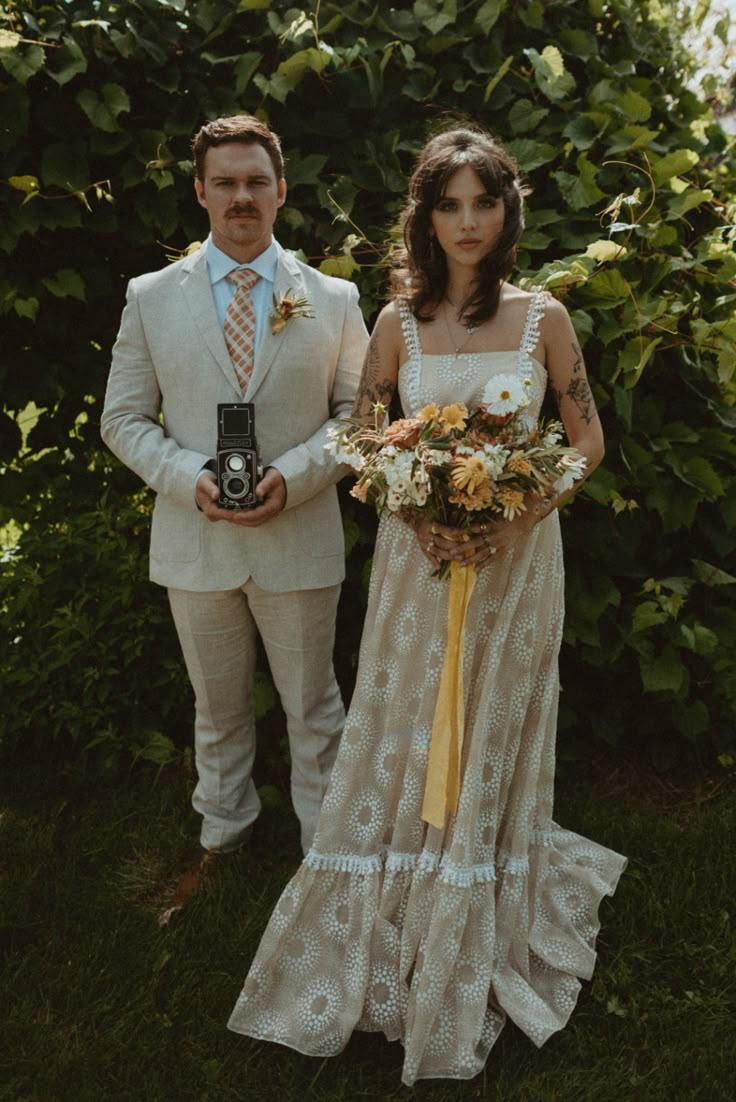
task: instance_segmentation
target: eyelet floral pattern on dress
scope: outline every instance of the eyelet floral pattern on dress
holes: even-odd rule
[[[380,1031],[405,1045],[403,1081],[439,1077],[469,1078],[479,1073],[508,1016],[538,1045],[564,1025],[575,1004],[581,981],[593,973],[600,898],[612,893],[626,861],[621,856],[553,823],[552,805],[558,684],[557,657],[562,632],[564,579],[558,516],[555,512],[478,575],[466,620],[464,671],[466,707],[460,804],[443,833],[420,820],[429,742],[446,641],[448,583],[437,581],[410,528],[391,514],[380,519],[354,695],[313,848],[277,904],[229,1024],[233,1029],[322,1057],[342,1050],[355,1028]],[[422,353],[414,320],[405,308],[400,313],[409,359],[398,375],[404,413],[410,417],[429,401],[476,403],[492,374],[514,372],[533,383],[530,417],[537,417],[547,381],[543,368],[533,359],[546,297],[533,295],[519,352],[462,356],[455,367]]]

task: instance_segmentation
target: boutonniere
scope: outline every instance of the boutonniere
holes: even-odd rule
[[[291,317],[315,318],[310,302],[305,298],[298,298],[293,295],[291,287],[279,300],[273,293],[273,309],[270,315],[271,330],[274,335],[280,333]]]

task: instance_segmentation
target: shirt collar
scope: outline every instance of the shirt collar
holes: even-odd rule
[[[215,246],[210,235],[206,241],[206,255],[210,281],[212,285],[225,278],[234,269],[240,267],[246,267],[256,272],[260,277],[273,283],[275,279],[277,267],[282,250],[277,241],[273,237],[267,249],[251,261],[245,264],[238,264],[230,257]]]

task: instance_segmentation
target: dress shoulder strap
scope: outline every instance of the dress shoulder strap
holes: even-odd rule
[[[520,351],[523,355],[530,355],[536,347],[540,338],[540,331],[539,326],[546,309],[546,291],[538,289],[533,292],[529,306],[521,342]]]
[[[420,359],[422,354],[417,327],[416,320],[407,302],[403,299],[399,299],[398,302],[402,328],[404,339],[409,355],[410,359],[416,361]]]

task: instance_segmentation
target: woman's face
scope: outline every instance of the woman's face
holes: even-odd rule
[[[446,255],[449,264],[477,266],[486,255],[491,252],[503,230],[505,215],[505,205],[502,198],[489,195],[477,172],[468,164],[454,172],[448,183],[444,194],[432,211],[431,222],[437,240]]]

